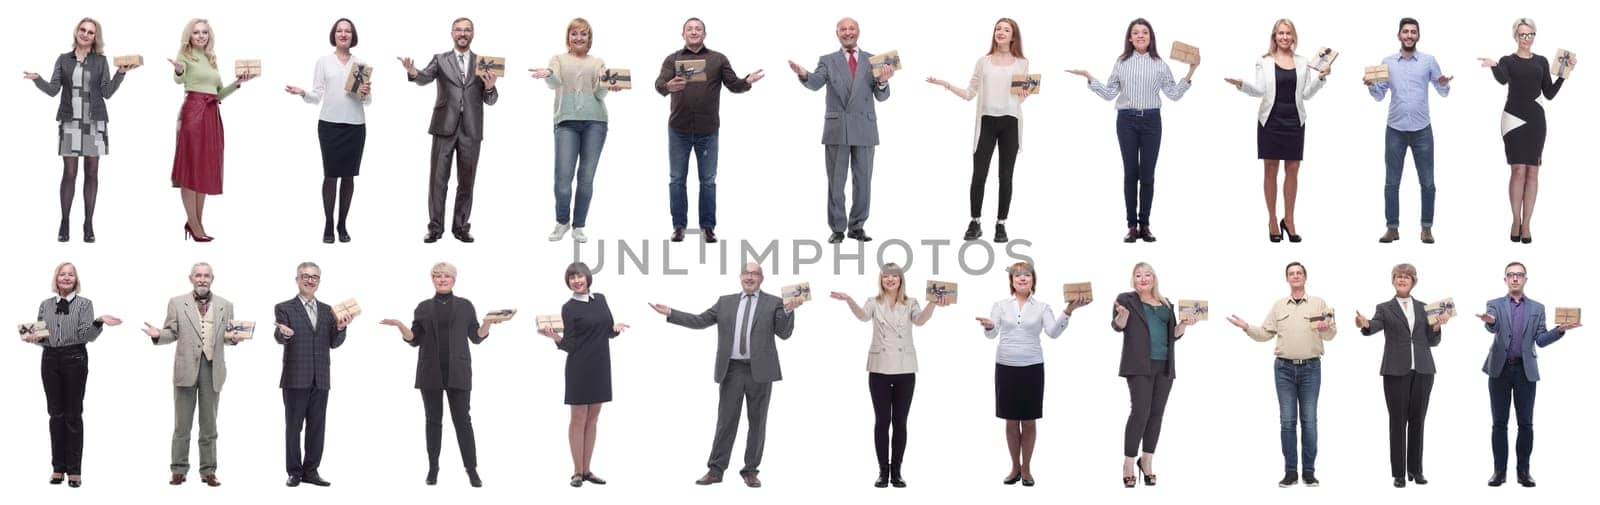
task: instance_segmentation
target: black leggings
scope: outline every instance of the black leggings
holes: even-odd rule
[[[985,116],[981,117],[977,146],[973,154],[973,171],[970,188],[970,203],[971,217],[975,219],[980,217],[988,171],[997,143],[1000,150],[1000,169],[998,175],[998,220],[1007,220],[1012,194],[1012,179],[1016,158],[1020,145],[1020,130],[1017,117],[1011,116]]]
[[[879,466],[902,463],[906,445],[906,421],[910,408],[915,387],[915,373],[889,375],[869,372],[869,387],[875,415],[874,438],[877,459]],[[893,428],[893,456],[891,461],[890,456],[891,424]]]

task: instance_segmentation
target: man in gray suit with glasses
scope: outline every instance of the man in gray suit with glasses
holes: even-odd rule
[[[463,16],[452,23],[453,50],[436,54],[425,68],[418,70],[410,58],[398,58],[407,71],[408,80],[422,86],[437,81],[437,96],[428,131],[433,136],[430,160],[429,209],[429,224],[423,242],[434,243],[441,237],[444,229],[444,207],[452,157],[457,157],[457,188],[452,227],[452,235],[461,242],[473,242],[469,223],[473,200],[473,191],[483,127],[483,105],[494,105],[498,99],[495,74],[486,72],[479,76],[475,71],[476,57],[470,48],[474,35],[474,23]]]
[[[814,91],[827,86],[825,117],[822,142],[825,146],[828,180],[828,220],[831,232],[828,243],[839,244],[847,237],[863,242],[871,240],[863,228],[869,214],[871,185],[875,147],[879,142],[874,101],[886,101],[890,95],[889,80],[894,73],[892,65],[885,65],[875,77],[870,60],[872,55],[857,48],[859,25],[854,19],[845,18],[836,23],[836,34],[841,46],[841,50],[821,56],[816,69],[808,71],[792,60],[788,63],[803,86]],[[852,203],[847,219],[844,208],[844,187],[847,173],[853,184]]]
[[[665,305],[651,304],[654,310],[667,317],[667,322],[692,329],[702,329],[715,325],[719,328],[713,380],[720,384],[717,421],[713,447],[708,464],[709,470],[696,484],[707,485],[721,482],[729,463],[743,403],[748,403],[750,427],[746,442],[745,463],[739,473],[748,487],[761,487],[757,474],[763,453],[766,421],[773,383],[782,379],[775,337],[787,339],[792,335],[794,324],[793,310],[804,302],[799,300],[787,301],[759,290],[764,277],[761,265],[752,262],[745,265],[740,276],[742,292],[721,297],[711,308],[699,314],[676,311]]]

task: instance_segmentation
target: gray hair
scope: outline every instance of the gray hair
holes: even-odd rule
[[[191,270],[189,275],[192,277],[197,272],[198,268],[203,267],[207,268],[208,270],[212,270],[214,276],[214,268],[209,263],[205,262],[198,262],[191,265]]]
[[[296,268],[296,274],[298,277],[299,271],[308,268],[315,268],[320,274],[320,267],[315,262],[307,261],[299,264]]]
[[[431,267],[430,274],[443,272],[453,277],[457,277],[457,268],[452,264],[448,262],[439,262]]]

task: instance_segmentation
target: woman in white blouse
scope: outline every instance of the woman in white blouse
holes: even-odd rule
[[[1005,420],[1007,442],[1013,466],[1003,483],[1009,485],[1020,482],[1025,486],[1034,486],[1031,470],[1031,459],[1037,435],[1036,420],[1041,418],[1044,388],[1044,368],[1040,332],[1056,339],[1065,330],[1071,313],[1084,304],[1078,301],[1071,302],[1057,319],[1047,303],[1033,298],[1037,281],[1033,267],[1024,261],[1007,268],[1012,297],[995,302],[988,318],[977,317],[988,339],[999,337],[996,355],[995,390],[997,416]]]
[[[883,488],[892,484],[897,488],[906,487],[901,472],[907,438],[906,423],[915,387],[917,367],[916,355],[911,327],[924,325],[931,317],[936,307],[950,304],[942,297],[931,300],[925,308],[919,308],[918,300],[905,296],[904,271],[898,264],[888,263],[881,267],[879,293],[860,306],[849,294],[833,291],[830,296],[835,299],[845,301],[858,319],[872,322],[873,330],[867,365],[869,389],[875,413],[874,440],[879,471],[874,487]]]
[[[353,56],[350,51],[358,42],[357,32],[351,20],[342,18],[337,20],[330,31],[329,41],[335,48],[334,53],[320,58],[315,67],[312,88],[308,90],[291,85],[284,88],[287,93],[302,97],[309,104],[321,103],[317,129],[323,164],[322,200],[325,220],[322,239],[324,243],[334,243],[336,230],[339,243],[351,241],[346,225],[354,188],[353,178],[359,174],[366,135],[364,106],[370,103],[370,69],[364,61]],[[339,209],[337,224],[334,218],[335,193],[338,193]]]
[[[1016,22],[1009,18],[1001,18],[994,26],[990,51],[976,62],[969,85],[964,89],[955,87],[945,81],[929,76],[927,82],[941,86],[965,100],[978,99],[973,146],[973,172],[969,190],[971,219],[963,238],[969,242],[981,237],[980,215],[988,171],[997,143],[1000,151],[1000,168],[998,174],[998,210],[993,241],[999,243],[1009,241],[1005,226],[1012,196],[1012,179],[1016,156],[1021,147],[1022,114],[1020,106],[1030,93],[1030,88],[1023,87],[1013,91],[1012,84],[1013,76],[1029,74],[1028,60],[1024,57],[1020,30]]]

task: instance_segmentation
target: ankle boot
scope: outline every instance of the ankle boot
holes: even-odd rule
[[[903,488],[907,486],[901,475],[901,462],[895,462],[890,464],[890,484],[897,488]]]
[[[879,474],[873,486],[877,488],[887,488],[889,484],[889,465],[885,464],[879,464]]]

